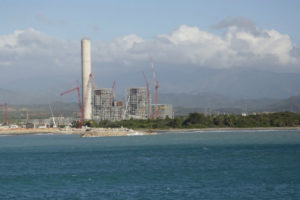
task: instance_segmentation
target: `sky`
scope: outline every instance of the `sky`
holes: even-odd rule
[[[80,79],[80,41],[84,36],[92,40],[92,49],[93,69],[96,73],[97,83],[103,87],[110,87],[115,78],[123,86],[132,86],[145,83],[140,71],[145,71],[150,81],[152,77],[149,58],[153,58],[159,78],[163,84],[162,91],[168,92],[187,91],[185,86],[179,87],[178,82],[175,77],[180,77],[181,82],[192,82],[190,76],[209,70],[223,71],[238,70],[263,70],[273,73],[300,73],[300,20],[300,0],[212,0],[208,1],[192,0],[162,0],[158,1],[126,0],[95,1],[61,0],[28,0],[24,1],[14,0],[0,0],[0,68],[2,72],[0,76],[0,88],[12,90],[25,91],[28,87],[32,91],[68,89],[76,79]],[[188,91],[198,91],[196,82],[195,87]]]
[[[275,29],[282,33],[288,34],[296,44],[300,44],[299,34],[300,30],[299,14],[300,2],[296,0],[229,0],[212,0],[208,1],[194,0],[154,0],[150,1],[132,0],[88,1],[68,0],[28,0],[24,1],[14,0],[1,0],[1,8],[0,18],[6,20],[1,20],[0,34],[10,34],[15,30],[21,30],[32,28],[40,31],[52,36],[69,40],[79,40],[85,36],[89,37],[94,40],[110,41],[117,37],[121,37],[128,34],[135,34],[147,39],[163,33],[169,33],[184,24],[186,25],[199,27],[203,30],[213,32],[212,26],[220,21],[230,17],[242,17],[247,18],[255,22],[257,26],[267,29]]]

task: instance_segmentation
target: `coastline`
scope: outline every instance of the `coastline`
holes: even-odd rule
[[[73,134],[81,134],[82,132],[82,130],[77,130],[77,131],[72,129],[68,130],[61,129],[57,128],[20,128],[13,128],[7,129],[9,128],[1,129],[0,127],[0,135],[19,135],[36,134]]]
[[[123,136],[146,135],[154,135],[158,133],[163,133],[168,132],[172,133],[189,132],[195,132],[199,131],[204,132],[229,131],[269,131],[300,130],[300,127],[257,127],[253,128],[210,128],[180,129],[153,129],[153,132],[149,132],[149,130],[145,129],[138,129],[134,130],[125,128],[99,128],[81,129],[71,128],[67,129],[57,128],[34,128],[28,129],[24,128],[8,129],[0,129],[0,135],[22,135],[43,134],[55,134],[64,135],[62,134],[71,135],[80,135],[83,137],[98,137]]]
[[[300,127],[263,127],[245,128],[227,128],[223,127],[221,128],[185,128],[179,129],[181,128],[169,129],[153,129],[153,131],[158,132],[172,132],[176,133],[181,132],[188,132],[205,131],[209,132],[220,131],[271,131],[290,130],[299,130],[300,132]],[[144,129],[137,129],[142,131],[145,131],[145,129]]]
[[[128,136],[147,135],[154,135],[158,133],[154,132],[151,132],[138,130],[134,130],[126,128],[81,128],[83,129],[70,128],[66,129],[62,128],[32,128],[28,129],[24,128],[0,128],[0,135],[14,135],[12,136],[21,135],[29,135],[40,134],[38,135],[44,134],[71,135],[79,135],[82,137],[101,137],[122,136]]]

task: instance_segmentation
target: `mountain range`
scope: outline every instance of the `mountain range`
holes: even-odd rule
[[[254,112],[273,112],[288,111],[300,113],[300,96],[294,96],[284,99],[273,99],[269,98],[255,99],[239,99],[229,98],[222,95],[205,93],[201,94],[187,94],[161,93],[159,96],[160,103],[172,104],[176,115],[186,115],[192,112],[211,113],[231,113],[238,114],[245,112],[250,114]],[[8,101],[9,108],[9,112],[14,114],[18,118],[24,118],[27,110],[28,111],[44,117],[46,116],[50,116],[50,111],[48,101],[41,104],[14,104]],[[74,116],[74,114],[79,112],[78,105],[76,102],[72,102],[64,101],[66,102],[57,101],[55,102],[49,102],[53,110],[55,116]],[[3,112],[0,112],[0,117],[3,116]],[[19,113],[23,116],[18,117]]]
[[[179,115],[185,115],[191,112],[197,112],[232,113],[240,113],[244,112],[248,113],[259,112],[272,112],[287,111],[296,112],[300,113],[300,96],[294,96],[284,99],[260,98],[262,99],[236,99],[225,97],[221,95],[215,94],[210,94],[198,94],[194,95],[190,94],[160,94],[160,103],[168,103],[172,104],[175,109],[175,113]]]

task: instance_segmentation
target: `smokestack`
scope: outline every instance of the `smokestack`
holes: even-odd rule
[[[83,38],[81,41],[81,47],[82,67],[82,100],[84,108],[84,120],[88,120],[92,119],[92,101],[91,103],[92,97],[92,92],[91,83],[88,82],[92,80],[89,80],[91,72],[91,43],[89,39]]]

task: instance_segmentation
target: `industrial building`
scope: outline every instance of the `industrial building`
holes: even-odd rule
[[[174,118],[173,108],[171,104],[165,104],[151,105],[151,95],[148,99],[147,88],[145,87],[136,87],[132,88],[127,88],[127,94],[125,102],[115,100],[115,96],[113,92],[112,88],[103,88],[94,90],[93,107],[93,119],[101,121],[102,120],[117,121],[121,120],[136,119],[145,119],[156,118],[156,106],[158,110],[158,114],[157,118],[161,119],[170,118]]]
[[[100,88],[102,89],[98,89],[94,90],[94,106],[93,115],[95,120],[100,120],[118,121],[123,119],[123,113],[124,111],[123,102],[119,101],[120,102],[115,101],[115,96],[112,89],[110,88]]]
[[[77,120],[77,118],[69,117],[49,117],[51,118],[41,119],[30,119],[23,122],[21,124],[25,125],[26,128],[40,128],[53,127],[54,123],[53,125],[54,120],[58,126],[61,125],[71,126],[72,122]]]
[[[151,108],[151,98],[148,98],[147,91],[146,87],[136,87],[134,88],[128,88],[127,90],[126,115],[127,119],[132,119],[130,118],[137,119],[146,119],[150,118]]]
[[[175,117],[174,116],[173,108],[172,104],[153,104],[152,107],[152,113],[156,113],[156,109],[158,109],[158,117],[156,118],[160,119],[164,119],[169,118],[171,119]]]
[[[173,118],[173,112],[172,105],[168,104],[158,104],[158,90],[159,86],[154,69],[153,62],[152,63],[153,76],[155,81],[155,104],[159,106],[151,106],[151,96],[148,82],[145,74],[143,74],[146,81],[146,87],[140,87],[128,88],[126,98],[124,102],[115,100],[114,88],[104,88],[92,90],[91,84],[92,78],[95,79],[92,75],[91,64],[92,61],[91,56],[91,41],[85,38],[81,40],[81,49],[82,71],[82,95],[80,100],[79,98],[79,106],[81,110],[81,123],[85,120],[95,119],[99,121],[103,120],[116,121],[130,119],[149,119],[153,118],[153,113],[155,113],[155,118],[165,119],[166,117]],[[79,96],[80,94],[80,89],[78,87],[61,94],[63,94],[77,90]]]
[[[95,120],[103,120],[116,121],[129,119],[133,118],[134,119],[147,119],[150,117],[151,107],[151,102],[148,101],[147,91],[145,87],[137,87],[135,88],[131,88],[127,89],[127,96],[125,102],[115,100],[115,96],[111,88],[103,88],[94,90],[94,106],[93,115]]]

